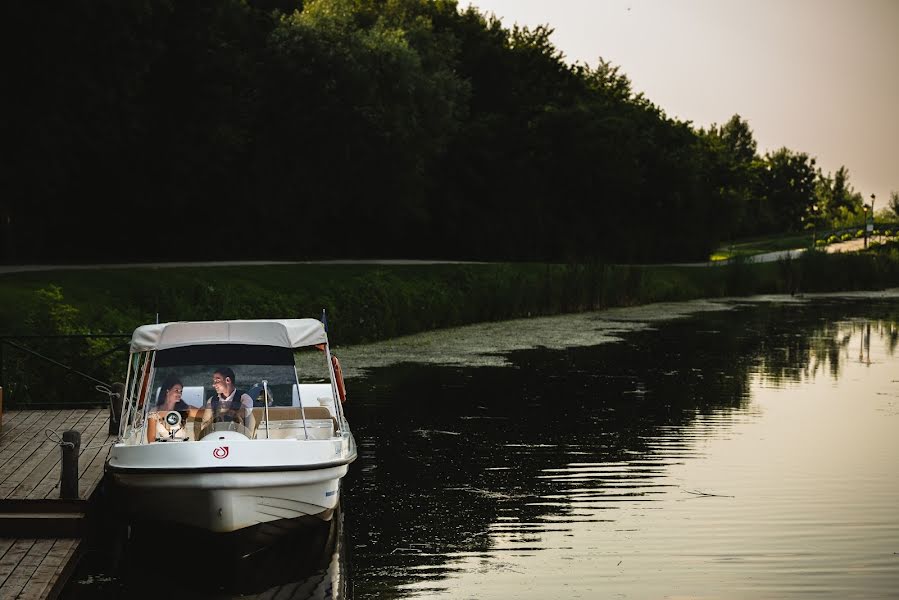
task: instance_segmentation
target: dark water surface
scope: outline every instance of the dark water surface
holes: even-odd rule
[[[342,523],[316,560],[296,557],[296,581],[339,581],[313,595],[275,585],[263,597],[450,598],[898,598],[899,587],[899,295],[872,294],[855,297],[782,298],[679,304],[477,326],[342,350],[338,355],[350,371],[348,412],[360,453],[345,481]],[[100,569],[97,557],[66,590],[71,597],[112,596],[128,587],[123,569]],[[289,580],[291,559],[278,571]]]

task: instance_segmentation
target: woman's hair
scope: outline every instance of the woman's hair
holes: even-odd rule
[[[169,390],[176,385],[181,385],[183,389],[183,384],[179,377],[175,375],[169,375],[162,383],[157,401],[157,405],[161,405],[165,402],[166,396]]]

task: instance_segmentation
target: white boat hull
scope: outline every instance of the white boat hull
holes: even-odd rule
[[[355,457],[355,447],[350,436],[343,440],[313,441],[261,440],[229,443],[227,456],[220,460],[212,451],[223,446],[206,442],[193,442],[132,446],[118,445],[113,448],[107,468],[120,496],[120,505],[132,518],[177,523],[214,532],[231,532],[265,523],[308,516],[328,518],[339,501],[340,479],[347,473],[349,464]]]
[[[348,471],[345,465],[316,471],[177,474],[138,474],[128,473],[114,474],[113,478],[125,495],[129,513],[133,516],[179,523],[216,532],[230,532],[268,522],[307,516],[328,516],[339,500],[340,480]]]

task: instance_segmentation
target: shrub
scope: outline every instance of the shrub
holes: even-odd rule
[[[826,244],[830,244],[839,241],[839,239],[836,235],[832,235],[827,238]]]
[[[847,241],[853,239],[853,237],[852,235],[848,233],[845,233],[840,236],[840,240],[843,241]]]
[[[822,247],[826,245],[827,245],[828,241],[821,239],[817,240],[816,239],[815,246],[818,247]]]
[[[860,229],[856,231],[855,236],[856,238],[863,237],[864,235],[864,230],[862,229]]]

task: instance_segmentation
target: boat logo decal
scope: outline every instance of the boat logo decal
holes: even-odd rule
[[[213,450],[213,456],[217,459],[222,459],[226,458],[229,454],[229,446],[221,446],[223,447],[218,447]]]

